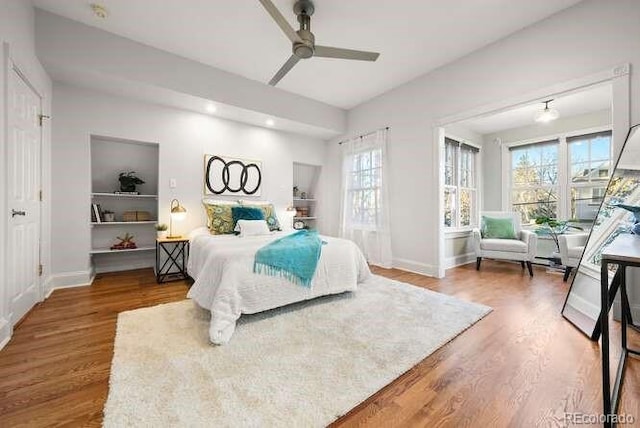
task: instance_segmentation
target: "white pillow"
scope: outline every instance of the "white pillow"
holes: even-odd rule
[[[267,224],[266,220],[238,220],[237,225],[240,231],[240,237],[252,236],[267,235],[271,233]]]

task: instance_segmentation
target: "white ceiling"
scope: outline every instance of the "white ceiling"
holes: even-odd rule
[[[558,110],[561,119],[593,112],[611,109],[612,97],[612,89],[610,84],[603,84],[592,88],[572,93],[564,96],[554,97],[549,106]],[[466,128],[480,134],[489,134],[510,129],[535,125],[534,117],[536,113],[544,108],[544,104],[538,102],[484,117],[466,121],[461,124]]]
[[[580,1],[573,0],[457,0],[454,5],[450,0],[316,0],[316,11],[312,18],[312,28],[318,44],[380,52],[381,56],[376,63],[315,58],[300,62],[278,85],[282,89],[339,107],[347,109],[532,24]],[[267,82],[291,54],[291,45],[257,0],[94,0],[107,8],[110,15],[105,21],[95,17],[91,11],[88,0],[33,0],[37,7],[134,40],[173,53],[258,81]],[[293,0],[272,0],[296,29],[297,23],[292,11]]]

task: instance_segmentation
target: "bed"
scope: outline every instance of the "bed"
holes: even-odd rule
[[[192,232],[190,239],[190,254],[188,264],[189,275],[195,280],[187,296],[201,307],[211,312],[209,335],[212,344],[226,344],[233,335],[238,318],[243,314],[251,314],[326,295],[336,294],[356,290],[357,284],[365,280],[371,275],[365,259],[358,247],[352,241],[330,237],[321,237],[327,244],[322,246],[322,252],[310,287],[301,286],[281,277],[253,273],[254,258],[256,251],[273,241],[292,232],[274,232],[268,235],[239,237],[234,235],[211,235],[206,227]]]

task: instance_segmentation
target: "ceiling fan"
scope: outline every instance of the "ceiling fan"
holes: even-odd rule
[[[376,61],[380,53],[323,46],[315,44],[315,35],[311,32],[310,21],[315,9],[312,0],[297,0],[293,7],[293,11],[297,15],[297,19],[300,24],[300,28],[297,32],[293,28],[270,0],[259,0],[264,7],[276,23],[290,40],[293,44],[292,48],[293,54],[277,72],[269,82],[269,85],[274,86],[291,70],[300,59],[307,59],[311,57],[320,57],[368,61]]]

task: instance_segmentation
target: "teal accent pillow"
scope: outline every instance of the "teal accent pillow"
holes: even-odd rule
[[[231,210],[232,212],[232,218],[234,227],[234,231],[238,220],[265,220],[264,210],[256,207],[242,206],[233,206]]]
[[[482,237],[488,239],[517,239],[512,218],[494,218],[482,216],[482,225],[481,229]]]

